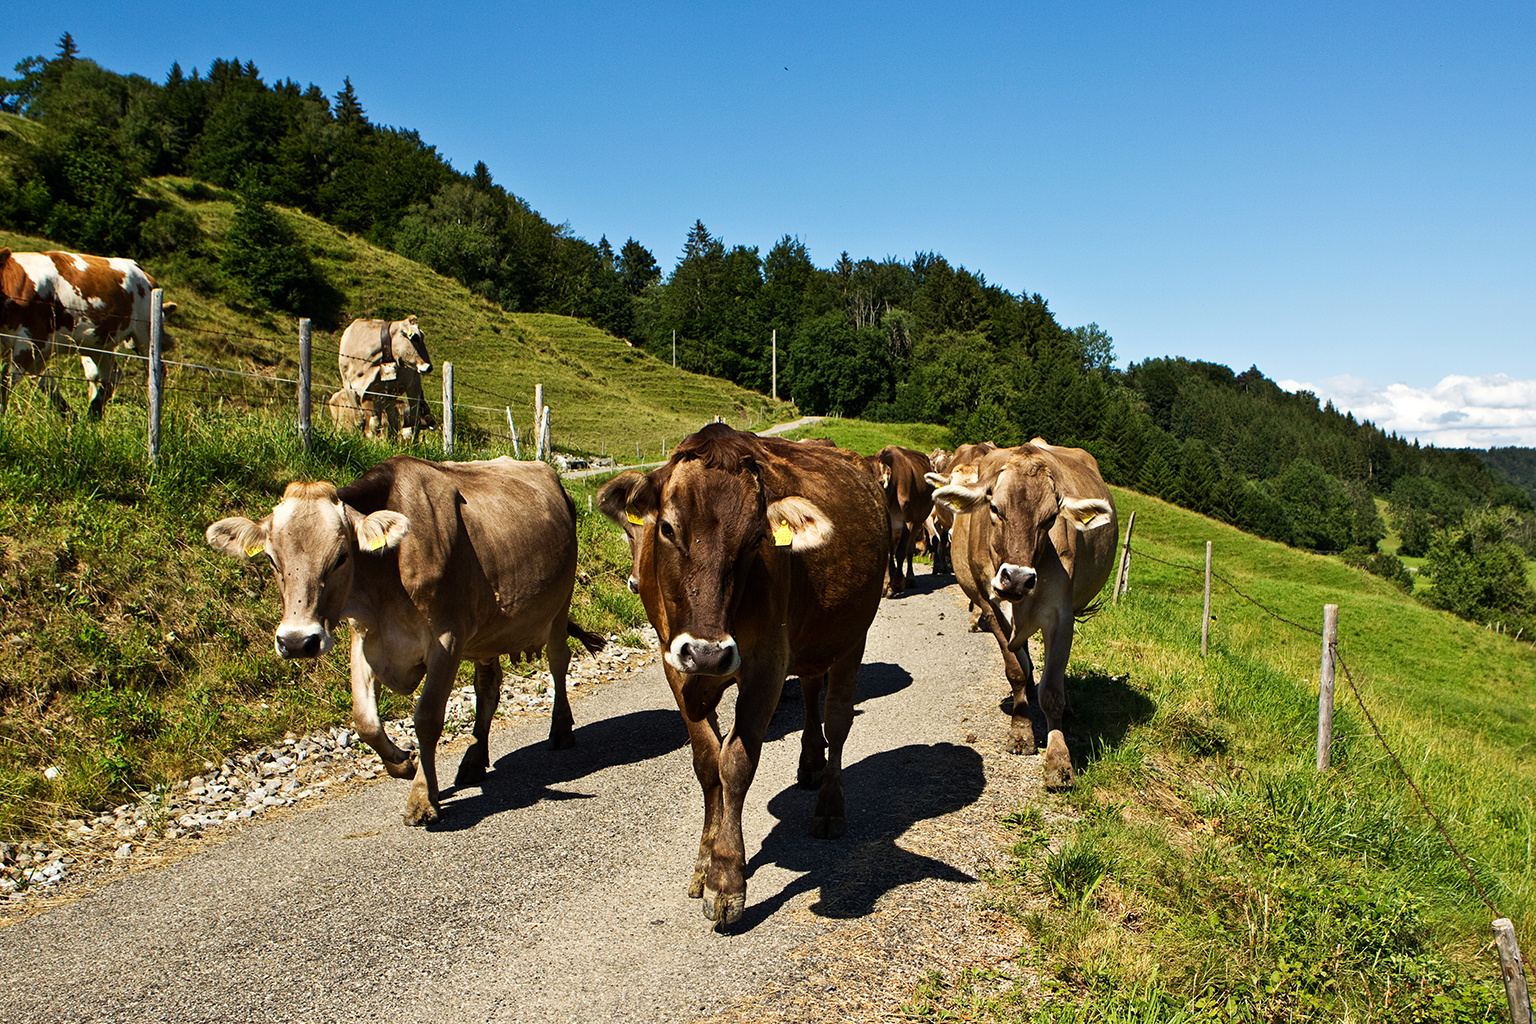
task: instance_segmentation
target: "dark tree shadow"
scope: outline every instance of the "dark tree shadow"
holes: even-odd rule
[[[926,879],[971,883],[974,877],[946,863],[901,849],[895,842],[917,822],[951,813],[979,800],[985,785],[982,757],[967,746],[943,743],[932,745],[911,745],[873,755],[844,769],[843,778],[848,805],[847,832],[839,841],[817,840],[808,833],[818,793],[790,785],[770,799],[767,810],[778,819],[747,866],[748,876],[768,863],[800,874],[781,891],[748,906],[742,919],[730,931],[751,930],[800,894],[820,889],[820,898],[810,909],[822,917],[845,919],[869,915],[879,897],[899,886]]]
[[[574,730],[575,747],[553,751],[543,738],[497,758],[483,781],[475,786],[447,786],[441,790],[441,817],[429,826],[430,831],[452,832],[465,830],[496,814],[533,805],[542,800],[589,799],[589,795],[569,793],[554,787],[617,766],[636,763],[662,756],[687,744],[687,733],[676,710],[646,710],[590,723]],[[439,776],[448,775],[450,764],[439,763]]]
[[[1149,721],[1158,707],[1153,700],[1129,685],[1128,677],[1116,677],[1095,673],[1079,675],[1069,673],[1065,678],[1068,712],[1065,732],[1075,767],[1080,769],[1090,762],[1094,750],[1118,748],[1132,726]],[[1030,716],[1037,744],[1043,748],[1048,735],[1045,719],[1037,701],[1031,701]],[[999,703],[999,710],[1010,717],[1013,712],[1012,697],[1005,695]],[[998,722],[999,736],[1007,729],[1007,719]]]

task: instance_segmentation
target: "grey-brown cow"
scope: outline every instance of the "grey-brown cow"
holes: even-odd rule
[[[404,398],[412,410],[420,410],[425,404],[421,377],[431,372],[432,364],[417,317],[413,315],[399,321],[356,319],[348,326],[340,338],[338,361],[343,387],[355,396],[359,408],[366,410],[365,435],[376,436],[381,426],[381,411],[392,435],[400,430],[399,417],[393,398]]]
[[[556,689],[549,742],[555,748],[571,746],[573,721],[565,690],[569,631],[594,651],[603,641],[567,623],[576,567],[575,512],[571,501],[548,464],[500,458],[490,462],[438,463],[396,455],[339,490],[329,483],[292,483],[269,515],[257,521],[235,516],[209,525],[205,539],[216,550],[245,559],[267,554],[279,581],[283,611],[273,642],[281,658],[315,658],[331,649],[336,623],[350,622],[353,719],[361,738],[378,752],[391,776],[414,779],[404,813],[406,824],[425,824],[440,815],[435,759],[448,700],[461,661],[475,661],[475,739],[460,763],[458,784],[477,782],[488,770],[488,732],[501,693],[501,654],[534,656],[545,648]],[[420,765],[388,738],[379,719],[375,694],[378,683],[404,695],[421,687],[414,715]]]
[[[1046,785],[1060,789],[1073,783],[1073,769],[1063,730],[1066,710],[1065,677],[1073,637],[1075,616],[1087,611],[1109,576],[1114,560],[1117,514],[1093,456],[1082,449],[1055,447],[1037,438],[1026,445],[986,452],[973,462],[954,466],[949,476],[930,474],[935,500],[955,509],[952,550],[957,579],[973,603],[990,611],[990,627],[1000,646],[1013,696],[1013,713],[1006,748],[1013,753],[1034,753],[1037,748],[1027,706],[1037,698],[1049,732],[1043,764]],[[1042,635],[1044,659],[1037,689],[1026,641],[1038,630]]]

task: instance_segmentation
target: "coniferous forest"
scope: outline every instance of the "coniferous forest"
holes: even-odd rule
[[[778,337],[778,391],[808,412],[946,425],[955,444],[986,439],[1009,446],[1036,437],[1092,450],[1107,478],[1287,544],[1346,553],[1366,568],[1412,587],[1398,558],[1375,553],[1389,530],[1377,500],[1383,498],[1403,555],[1425,557],[1434,601],[1471,619],[1523,622],[1536,610],[1523,559],[1536,553],[1530,452],[1519,448],[1490,453],[1422,447],[1336,410],[1310,393],[1286,393],[1260,371],[1166,356],[1116,368],[1112,337],[1097,325],[1063,326],[1040,294],[1010,291],[936,253],[855,258],[845,251],[822,267],[791,232],[768,247],[726,241],[695,221],[670,275],[640,240],[589,242],[542,215],[493,177],[483,161],[466,174],[454,168],[412,129],[373,124],[349,80],[335,96],[288,80],[268,84],[253,63],[221,59],[189,72],[174,64],[161,82],[112,72],[81,55],[67,33],[53,55],[27,58],[0,85],[0,132],[0,225],[96,253],[180,263],[210,290],[239,289],[247,301],[319,318],[337,315],[339,296],[315,270],[276,208],[296,208],[430,267],[507,309],[579,316],[670,361],[674,336],[679,367],[769,391],[772,337]],[[139,191],[144,178],[184,176],[237,196],[236,223],[220,248],[211,246],[189,214],[159,208]]]

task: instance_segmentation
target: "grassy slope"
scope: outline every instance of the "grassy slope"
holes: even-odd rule
[[[1007,1020],[1470,1020],[1503,1013],[1496,958],[1486,952],[1491,916],[1378,743],[1340,673],[1331,773],[1313,770],[1321,638],[1268,615],[1218,581],[1214,587],[1210,655],[1198,655],[1204,541],[1214,542],[1214,569],[1238,590],[1297,624],[1320,631],[1324,603],[1340,605],[1340,655],[1389,741],[1469,859],[1499,913],[1513,918],[1528,949],[1536,897],[1530,840],[1536,825],[1536,658],[1531,649],[1407,599],[1383,581],[1326,558],[1272,544],[1148,497],[1116,490],[1122,521],[1136,510],[1132,588],[1125,599],[1079,626],[1069,678],[1077,750],[1086,762],[1076,788],[1010,818],[1019,838],[1012,866],[994,878],[996,905],[1027,934],[1015,973],[1039,977],[1035,984],[999,987],[998,977],[934,980],[909,1009],[922,1019],[952,1019],[945,1014]]]

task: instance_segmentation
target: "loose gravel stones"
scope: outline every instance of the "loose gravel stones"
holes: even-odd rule
[[[55,821],[50,837],[0,844],[0,915],[15,914],[31,899],[57,894],[62,882],[85,868],[119,870],[147,853],[168,853],[174,842],[200,839],[218,830],[233,827],[269,811],[316,799],[344,784],[368,781],[385,775],[380,759],[348,726],[337,726],[299,735],[290,732],[280,741],[252,751],[228,753],[219,763],[205,762],[203,773],[91,817]],[[566,679],[572,698],[642,669],[656,660],[656,640],[649,634],[647,648],[620,648],[614,636],[598,655],[573,659]],[[496,718],[546,715],[553,703],[551,675],[543,667],[526,676],[506,675]],[[442,743],[449,743],[473,732],[475,705],[473,685],[457,688],[449,698]],[[415,730],[408,718],[385,723],[389,734],[403,749],[416,750]]]

